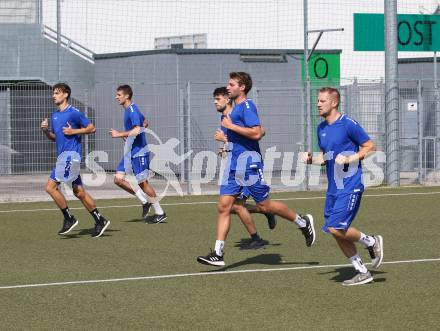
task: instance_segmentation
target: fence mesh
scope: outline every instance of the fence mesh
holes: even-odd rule
[[[152,178],[153,183],[164,190],[170,180],[180,183],[168,187],[168,193],[215,193],[222,162],[216,155],[218,144],[212,137],[219,124],[219,116],[213,105],[212,90],[225,85],[230,71],[241,70],[250,72],[255,80],[250,96],[257,104],[262,122],[267,131],[261,145],[266,164],[266,176],[275,190],[305,190],[298,153],[305,150],[307,105],[311,105],[313,133],[320,119],[315,109],[316,96],[320,87],[330,85],[339,87],[342,95],[341,110],[361,123],[381,151],[386,153],[386,140],[384,80],[384,52],[354,52],[353,13],[384,13],[383,0],[361,1],[322,0],[308,1],[308,29],[316,31],[308,34],[309,49],[313,46],[321,30],[325,30],[309,63],[312,93],[309,99],[305,98],[303,51],[304,34],[303,1],[270,0],[216,1],[188,0],[143,1],[137,0],[25,0],[5,0],[0,2],[0,40],[2,44],[0,70],[0,200],[42,199],[45,181],[55,162],[55,148],[40,131],[38,123],[55,109],[51,99],[51,86],[57,81],[66,81],[73,87],[72,103],[89,117],[97,128],[96,134],[83,137],[83,170],[86,184],[101,197],[119,197],[125,194],[112,184],[112,175],[123,153],[123,142],[109,137],[108,129],[122,129],[122,110],[113,98],[118,84],[129,83],[135,91],[134,101],[146,116],[152,131],[148,136],[152,148],[167,147],[154,155],[161,171]],[[431,52],[399,52],[399,58],[412,58],[399,64],[400,150],[400,165],[402,183],[438,184],[440,162],[440,125],[439,90],[435,75]],[[439,1],[398,0],[398,14],[439,14]],[[317,177],[311,180],[310,189],[322,188],[325,183],[324,170],[319,167],[312,170]],[[382,183],[373,172],[367,166],[366,175],[372,184]],[[384,171],[387,162],[376,156],[372,165]],[[100,171],[106,174],[104,181],[94,174]],[[415,61],[422,57],[429,57],[429,61]]]

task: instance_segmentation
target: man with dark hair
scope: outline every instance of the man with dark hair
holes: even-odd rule
[[[70,232],[78,223],[76,219],[70,211],[67,205],[66,199],[59,189],[59,185],[61,181],[71,184],[74,194],[82,203],[90,213],[95,222],[95,226],[92,237],[100,237],[110,224],[99,212],[93,199],[84,188],[82,182],[79,172],[82,151],[81,144],[81,135],[86,134],[93,134],[96,130],[93,124],[77,109],[68,103],[70,97],[71,91],[70,87],[64,83],[60,83],[53,86],[53,100],[59,109],[51,114],[50,131],[49,128],[49,122],[47,118],[42,121],[40,127],[48,139],[56,142],[57,154],[57,163],[51,174],[46,186],[46,191],[52,198],[60,209],[64,217],[63,227],[57,234],[64,235]]]
[[[66,100],[69,101],[70,99],[71,94],[71,90],[70,86],[65,83],[57,83],[52,87],[52,91],[58,90],[59,91],[66,94]]]
[[[243,191],[245,187],[251,197],[256,201],[256,205],[259,211],[265,213],[273,213],[297,225],[305,238],[307,247],[313,245],[315,238],[315,233],[312,215],[301,216],[290,209],[285,204],[269,199],[270,188],[265,182],[263,174],[263,163],[258,141],[260,140],[264,133],[260,123],[255,104],[246,96],[253,84],[250,75],[243,72],[231,72],[227,88],[229,96],[235,103],[233,110],[222,119],[222,124],[227,130],[228,141],[231,155],[229,164],[225,172],[220,189],[220,196],[217,207],[218,212],[217,229],[217,236],[214,250],[206,256],[200,256],[196,259],[199,263],[220,266],[225,265],[223,256],[225,243],[230,227],[230,213],[237,198]]]
[[[325,165],[328,179],[328,186],[324,211],[325,223],[322,230],[332,235],[345,256],[350,260],[357,273],[352,279],[345,280],[341,285],[348,286],[365,284],[373,281],[373,277],[366,267],[357,253],[355,243],[359,243],[365,246],[369,251],[373,268],[379,268],[383,258],[383,241],[382,236],[378,235],[371,236],[363,233],[351,226],[351,224],[356,216],[359,209],[363,190],[361,160],[375,151],[375,146],[365,131],[357,122],[338,111],[340,100],[339,90],[329,87],[320,88],[318,96],[317,106],[319,113],[325,120],[317,127],[317,137],[321,153],[315,157],[309,152],[303,154],[303,160],[309,164]]]
[[[133,92],[131,86],[127,85],[120,85],[117,89],[117,91],[121,91],[124,95],[127,95],[128,100],[131,100],[133,95]]]
[[[236,81],[238,85],[243,86],[244,86],[244,94],[247,95],[251,89],[252,87],[252,80],[249,74],[245,72],[231,72],[230,75],[230,79],[232,79]]]
[[[136,105],[131,101],[133,93],[132,88],[128,85],[120,85],[116,91],[116,100],[124,108],[124,125],[125,131],[121,132],[111,128],[109,132],[112,138],[130,139],[125,143],[131,143],[129,150],[124,156],[118,165],[114,179],[115,184],[129,193],[138,197],[142,204],[142,216],[147,223],[160,223],[166,220],[167,216],[161,207],[155,191],[148,181],[150,156],[148,148],[146,136],[142,129],[146,122],[145,118]],[[125,178],[127,171],[127,167],[131,169],[136,178],[138,186],[136,190],[131,185]],[[147,216],[152,205],[156,213],[152,217]]]
[[[224,115],[228,114],[232,111],[233,105],[232,101],[229,97],[228,92],[226,87],[219,87],[214,90],[213,94],[214,100],[214,104],[218,112],[222,114],[220,119],[222,120]],[[223,144],[219,148],[218,154],[222,157],[227,157],[227,153],[229,152],[228,148],[227,133],[227,129],[220,125],[220,128],[216,130],[214,137],[217,141],[221,142]]]
[[[237,214],[251,237],[249,241],[242,244],[241,249],[254,249],[263,248],[268,242],[260,237],[258,233],[254,222],[251,217],[250,213],[260,213],[257,209],[255,205],[247,204],[246,201],[249,195],[245,188],[233,206],[231,212]],[[232,111],[232,102],[230,98],[226,87],[219,87],[214,90],[213,94],[215,107],[216,107],[217,111],[221,113],[221,119]],[[220,156],[227,157],[228,150],[227,129],[222,126],[216,132],[214,138],[218,141],[222,142],[223,144],[219,151]],[[274,229],[276,225],[276,219],[274,215],[269,213],[270,214],[264,214],[267,219],[269,228]]]

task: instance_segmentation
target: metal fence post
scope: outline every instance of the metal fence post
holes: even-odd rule
[[[179,93],[178,97],[179,103],[179,141],[180,139],[179,149],[180,155],[184,155],[185,153],[185,143],[184,124],[185,120],[184,113],[184,93],[183,89],[178,89]],[[180,182],[183,184],[185,181],[185,162],[181,162],[180,165]]]
[[[60,80],[61,74],[61,6],[60,1],[62,0],[57,0],[56,5],[56,13],[57,21],[56,19],[57,25],[57,62],[56,60],[57,68],[57,82],[61,81]]]
[[[384,0],[385,16],[385,105],[386,133],[387,170],[386,175],[387,183],[391,186],[400,186],[399,141],[400,136],[399,131],[399,104],[398,93],[397,48],[397,0]]]
[[[7,141],[7,145],[11,150],[12,152],[12,131],[11,122],[12,118],[11,101],[11,90],[8,86],[6,92],[6,115]],[[7,158],[6,162],[7,166],[6,174],[12,174],[12,154],[11,152],[7,154]]]
[[[306,141],[305,152],[313,152],[312,139],[312,130],[311,107],[310,102],[311,90],[310,79],[308,73],[308,54],[309,56],[308,47],[308,0],[303,0],[304,38],[304,61],[303,59],[304,67],[304,104],[306,124]],[[306,165],[305,190],[309,190],[309,184],[311,168],[311,165]]]
[[[417,111],[418,133],[418,180],[419,184],[422,184],[423,180],[423,149],[424,145],[423,134],[423,109],[422,88],[422,84],[421,80],[417,80],[417,104],[418,106]]]
[[[191,99],[190,101],[191,95],[191,86],[190,82],[187,82],[186,89],[186,111],[185,128],[186,144],[185,153],[189,152],[191,149]],[[186,164],[186,176],[185,176],[187,180],[187,194],[190,195],[192,190],[191,183],[191,158],[188,158],[185,160]]]
[[[439,170],[438,169],[438,165],[440,164],[440,145],[439,141],[440,137],[440,94],[438,81],[437,66],[437,52],[434,52],[433,66],[434,74],[434,80],[433,84],[434,90],[435,114],[435,133],[436,141],[435,139],[436,146],[435,150],[436,154],[435,161],[435,171]]]
[[[89,118],[89,94],[87,89],[86,89],[84,94],[84,114],[86,118]],[[87,135],[84,135],[84,159],[85,161],[89,153],[89,135],[85,134]],[[96,124],[96,119],[95,122],[94,124]]]

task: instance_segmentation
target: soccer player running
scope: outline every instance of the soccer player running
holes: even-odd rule
[[[257,209],[255,205],[245,204],[249,194],[244,187],[243,192],[237,199],[232,208],[231,212],[238,215],[243,225],[244,225],[250,236],[250,241],[248,241],[241,246],[241,249],[256,249],[263,248],[268,242],[260,237],[258,233],[254,222],[251,217],[250,213],[260,213]],[[221,119],[227,115],[230,114],[233,108],[231,99],[229,97],[228,91],[226,87],[219,87],[214,90],[213,94],[215,107],[216,107],[217,111],[221,113]],[[227,157],[229,152],[228,148],[227,131],[225,127],[221,126],[215,133],[214,138],[222,143],[223,143],[218,153],[223,157]],[[269,229],[273,230],[276,226],[276,219],[273,214],[267,213],[269,214],[264,214],[267,218]]]
[[[103,217],[98,210],[94,201],[83,186],[79,170],[82,152],[81,141],[81,135],[88,134],[93,134],[96,130],[93,124],[77,109],[68,103],[71,93],[71,88],[66,84],[60,83],[53,86],[52,90],[53,94],[53,100],[59,109],[52,113],[51,118],[50,131],[49,128],[49,122],[47,118],[42,121],[40,127],[48,139],[56,142],[57,156],[57,163],[51,174],[46,186],[46,191],[52,198],[60,209],[64,217],[63,225],[58,234],[66,235],[79,223],[69,209],[66,200],[59,187],[61,181],[71,183],[74,195],[79,199],[92,216],[95,222],[95,227],[92,233],[92,237],[100,237],[108,227],[110,222]]]
[[[340,100],[339,90],[329,87],[320,88],[317,104],[319,115],[325,119],[317,128],[318,143],[321,150],[320,154],[313,158],[310,152],[303,154],[303,160],[310,164],[326,165],[328,184],[324,213],[325,223],[322,228],[324,232],[332,234],[343,253],[350,261],[358,273],[352,278],[344,281],[341,285],[348,286],[364,284],[373,281],[373,277],[364,264],[356,249],[355,243],[359,243],[365,246],[368,250],[372,260],[372,268],[379,268],[383,258],[383,238],[379,235],[372,236],[362,233],[350,225],[354,219],[359,209],[364,186],[362,182],[362,174],[361,161],[376,149],[374,144],[364,130],[357,122],[338,111]]]
[[[112,138],[122,138],[126,140],[126,144],[132,144],[128,152],[124,150],[124,156],[118,165],[114,179],[115,184],[129,193],[138,197],[142,204],[142,216],[147,223],[160,223],[166,220],[167,216],[161,207],[155,191],[148,181],[150,156],[147,143],[146,135],[142,130],[146,122],[145,118],[136,105],[132,101],[133,91],[129,85],[122,85],[117,88],[115,98],[124,110],[124,125],[125,131],[121,132],[112,128],[109,132]],[[138,186],[135,191],[131,184],[125,178],[127,171],[126,167],[131,167],[132,171],[136,178]],[[151,206],[153,206],[155,213],[153,216],[148,216]]]
[[[222,124],[228,131],[228,143],[231,150],[230,162],[225,172],[220,189],[220,195],[217,207],[218,212],[217,227],[217,236],[214,250],[206,256],[200,256],[196,259],[199,263],[220,266],[225,265],[224,258],[224,247],[230,226],[230,213],[237,198],[243,191],[245,187],[249,194],[255,201],[259,211],[265,213],[273,213],[297,225],[301,230],[306,240],[306,245],[311,246],[315,240],[315,233],[312,215],[300,216],[281,202],[270,200],[269,195],[270,188],[265,182],[263,176],[263,164],[258,141],[263,135],[262,129],[255,104],[246,97],[252,86],[252,80],[249,74],[242,72],[231,72],[227,88],[230,97],[235,103],[233,110],[223,118]]]

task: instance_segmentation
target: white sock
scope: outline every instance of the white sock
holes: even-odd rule
[[[143,204],[147,203],[148,202],[146,194],[141,190],[143,189],[138,189],[135,193],[135,194],[142,203]]]
[[[219,256],[223,256],[224,252],[224,246],[225,242],[220,240],[216,240],[215,245],[215,253]]]
[[[302,228],[306,226],[306,221],[303,219],[297,214],[296,215],[296,219],[295,217],[294,223],[300,228]]]
[[[349,258],[351,263],[352,263],[355,269],[361,273],[365,273],[369,271],[368,270],[364,264],[363,264],[362,260],[359,256],[358,254],[355,255]]]
[[[373,236],[370,236],[365,234],[361,232],[360,240],[358,242],[362,244],[366,247],[369,247],[374,245],[375,244],[375,240]]]
[[[164,212],[159,203],[160,202],[154,202],[152,205],[155,211],[155,214],[159,215],[163,215],[164,213]]]

